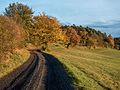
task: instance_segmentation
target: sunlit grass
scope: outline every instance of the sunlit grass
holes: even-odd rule
[[[24,49],[21,49],[21,50],[16,50],[16,51],[15,50],[13,54],[10,55],[10,57],[8,58],[8,60],[5,60],[5,62],[2,63],[0,63],[0,78],[8,74],[8,73],[12,72],[16,68],[23,64],[25,61],[27,61],[30,55],[30,53],[27,50]],[[6,62],[7,61],[7,62]]]
[[[67,70],[72,77],[75,77],[74,82],[73,80],[75,86],[79,87],[83,87],[83,89],[92,90],[99,90],[108,89],[119,90],[120,88],[120,51],[112,49],[107,48],[99,49],[89,49],[85,47],[79,47],[67,49],[61,46],[52,46],[51,49],[50,53],[57,57],[67,68]]]

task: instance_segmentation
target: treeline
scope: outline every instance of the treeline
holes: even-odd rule
[[[103,47],[107,47],[114,48],[115,45],[113,37],[110,35],[107,36],[106,34],[96,30],[89,27],[85,27],[73,25],[69,26],[70,25],[61,25],[59,21],[55,17],[49,16],[44,13],[39,14],[41,15],[35,16],[33,15],[34,13],[31,8],[30,8],[26,5],[19,3],[11,3],[6,9],[5,7],[5,11],[2,16],[1,14],[0,17],[0,60],[3,56],[4,58],[5,53],[11,52],[16,48],[21,48],[25,47],[30,43],[31,43],[36,46],[40,46],[43,50],[46,50],[49,46],[49,44],[54,43],[59,43],[63,45],[67,48],[70,46],[74,47],[76,45],[84,46],[88,46],[90,48]]]
[[[2,16],[1,14],[0,17],[0,60],[2,60],[6,58],[6,56],[9,52],[12,53],[17,48],[22,48],[26,47],[29,43],[31,43],[36,46],[40,46],[41,48],[45,50],[47,49],[49,44],[52,43],[54,43],[58,41],[60,42],[64,41],[64,35],[62,33],[61,26],[59,22],[55,17],[53,17],[49,16],[44,13],[41,13],[41,14],[37,16],[33,16],[34,13],[33,12],[31,8],[30,8],[26,5],[19,3],[11,3],[13,4],[9,4],[9,5],[6,9],[5,7],[5,11]]]
[[[78,43],[78,45],[83,46],[88,46],[90,48],[102,47],[106,47],[107,49],[107,47],[114,48],[115,44],[114,42],[114,38],[110,35],[107,36],[106,33],[103,33],[92,28],[88,27],[84,27],[80,25],[81,26],[77,26],[73,24],[74,25],[66,25],[62,26],[63,30],[63,31],[67,31],[66,35],[69,37],[71,37],[67,35],[68,32],[72,34],[74,31],[76,34],[77,35],[74,34],[78,40],[76,40]],[[72,43],[72,41],[71,41],[68,43]],[[74,44],[73,47],[75,44],[74,42]]]

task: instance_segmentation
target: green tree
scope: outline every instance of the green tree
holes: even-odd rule
[[[21,26],[23,27],[25,31],[27,36],[27,40],[29,40],[31,34],[33,29],[33,25],[34,25],[32,17],[33,17],[33,13],[32,9],[27,6],[28,5],[24,5],[22,4],[17,2],[17,3],[8,4],[10,5],[6,8],[5,9],[4,15],[10,17],[14,20]]]

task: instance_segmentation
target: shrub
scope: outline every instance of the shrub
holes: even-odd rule
[[[0,16],[0,61],[4,56],[5,58],[5,54],[8,52],[11,52],[17,47],[20,45],[20,40],[22,39],[21,35],[22,35],[20,28],[11,18],[4,16]]]

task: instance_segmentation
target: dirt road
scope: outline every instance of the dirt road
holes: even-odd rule
[[[6,76],[0,79],[0,90],[74,90],[72,86],[70,85],[71,83],[71,81],[66,72],[65,72],[63,67],[61,63],[53,56],[49,54],[40,52],[39,50],[34,50],[33,52],[32,50],[31,56],[28,61],[18,68],[16,69],[12,72]]]

